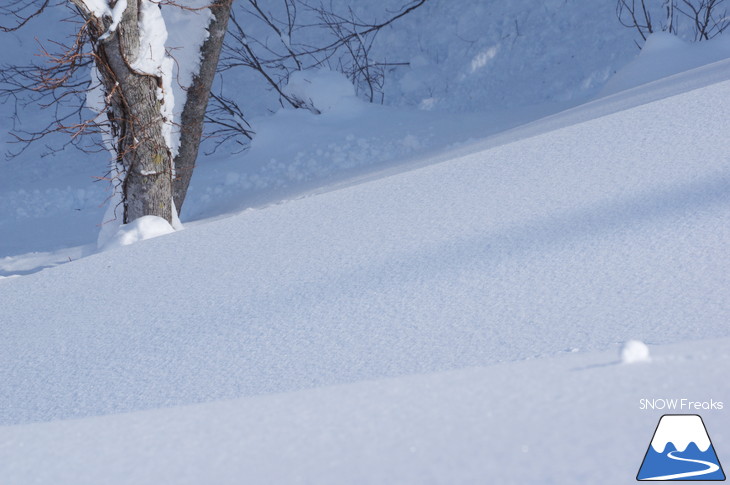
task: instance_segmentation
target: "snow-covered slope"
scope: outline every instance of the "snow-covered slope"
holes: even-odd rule
[[[0,480],[14,484],[303,483],[599,483],[632,483],[661,413],[701,412],[721,461],[730,449],[727,412],[730,329],[730,146],[726,126],[730,95],[730,61],[721,41],[690,48],[656,36],[647,50],[606,85],[606,79],[629,58],[624,31],[605,20],[614,7],[586,2],[521,0],[479,9],[480,0],[466,0],[462,11],[437,1],[382,39],[412,64],[387,91],[393,106],[371,106],[341,95],[323,116],[284,110],[257,120],[258,137],[246,156],[208,159],[197,170],[186,208],[186,229],[172,233],[155,219],[131,224],[102,252],[93,245],[106,191],[88,177],[103,174],[102,162],[59,154],[42,158],[40,146],[0,169]],[[724,408],[650,409],[647,400],[680,399],[726,404]],[[502,106],[486,114],[453,112]],[[423,31],[434,33],[410,44],[405,40]],[[575,105],[591,93],[602,97]]]
[[[730,93],[730,82],[723,83],[421,169],[239,215],[4,283],[0,304],[6,311],[1,361],[7,389],[14,389],[2,404],[3,422],[43,420],[112,412],[486,364],[553,353],[568,349],[603,349],[632,337],[659,343],[727,335],[729,269],[726,254],[728,236],[728,147],[724,140],[725,101]]]
[[[609,449],[606,438],[628,437],[638,465],[650,433],[655,416],[639,410],[637,399],[667,392],[727,401],[725,342],[728,337],[730,269],[726,255],[730,232],[730,163],[724,125],[730,82],[723,81],[484,150],[474,149],[461,157],[195,226],[170,235],[109,251],[22,278],[0,281],[0,305],[3,309],[1,420],[7,426],[0,431],[4,473],[22,484],[40,475],[32,463],[57,463],[46,469],[52,482],[71,482],[76,464],[101,455],[95,474],[112,469],[119,484],[167,475],[182,483],[178,463],[231,480],[250,469],[265,480],[373,483],[390,476],[412,483],[466,481],[482,473],[499,482],[615,483],[634,459],[623,446]],[[714,341],[661,348],[651,365],[592,367],[612,363],[616,345],[633,337],[657,345],[708,338]],[[248,396],[252,397],[206,407],[31,425],[25,423],[108,414]],[[254,396],[384,378],[476,367],[481,369],[270,397]],[[253,453],[242,458],[222,454],[215,469],[198,450],[208,445]],[[70,433],[78,446],[65,455],[52,443]],[[21,443],[32,443],[32,453],[19,455]],[[224,418],[250,412],[245,422]],[[145,461],[146,449],[164,462]],[[270,417],[251,429],[260,412]],[[539,358],[536,363],[493,364]],[[726,443],[722,425],[713,437]],[[130,428],[116,444],[107,440]],[[387,437],[383,447],[373,444],[379,436]],[[140,439],[148,447],[130,451]],[[522,466],[536,454],[535,466]],[[591,423],[598,430],[584,438]],[[291,456],[294,466],[280,466]],[[107,452],[98,454],[101,439]]]

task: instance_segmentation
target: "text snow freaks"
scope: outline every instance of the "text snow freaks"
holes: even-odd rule
[[[724,405],[722,401],[708,400],[710,401],[695,401],[683,398],[669,399],[664,398],[652,399],[642,398],[639,402],[639,406],[640,410],[666,410],[687,411],[710,410],[722,410]]]

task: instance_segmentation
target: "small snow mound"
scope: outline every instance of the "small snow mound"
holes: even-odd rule
[[[630,340],[624,344],[621,350],[621,361],[625,364],[630,364],[644,362],[650,362],[651,360],[648,346],[643,342],[636,340]]]
[[[684,41],[675,35],[665,32],[657,32],[648,36],[645,43],[640,52],[640,56],[647,56],[656,54],[661,52],[681,50],[686,47],[688,43]]]
[[[327,112],[338,106],[345,100],[355,98],[355,89],[351,82],[341,73],[325,69],[297,71],[292,74],[287,85],[284,89],[285,94],[302,101],[320,112]]]
[[[160,217],[150,215],[139,218],[128,224],[122,225],[114,236],[101,248],[105,250],[128,245],[144,240],[175,232],[175,229],[164,219]]]

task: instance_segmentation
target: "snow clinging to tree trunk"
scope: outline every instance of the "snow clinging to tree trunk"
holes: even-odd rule
[[[211,3],[207,0],[188,0],[178,6],[168,6],[162,9],[162,13],[168,34],[165,44],[170,56],[174,58],[172,76],[172,88],[175,100],[171,147],[176,156],[180,145],[180,132],[181,114],[187,100],[187,89],[191,86],[193,79],[200,72],[201,58],[201,48],[203,44],[209,37],[208,27],[213,18],[211,10],[207,6]]]
[[[166,52],[165,43],[168,37],[167,28],[158,4],[149,0],[142,0],[140,4],[140,19],[139,24],[140,46],[138,56],[131,66],[135,71],[155,76],[161,78],[162,86],[158,87],[157,97],[161,102],[160,108],[164,123],[163,128],[163,134],[166,144],[173,156],[176,154],[177,148],[172,139],[173,113],[175,103],[172,85],[172,73],[174,61]]]

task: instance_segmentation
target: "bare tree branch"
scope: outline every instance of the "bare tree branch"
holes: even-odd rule
[[[660,29],[670,33],[689,36],[686,30],[680,24],[688,21],[691,27],[691,34],[694,41],[708,40],[722,33],[730,24],[725,0],[663,0],[662,8],[666,11],[666,21],[659,27],[652,21],[651,4],[646,0],[617,0],[616,14],[621,24],[627,27],[635,28],[645,42],[648,35]]]

